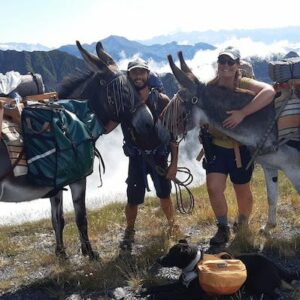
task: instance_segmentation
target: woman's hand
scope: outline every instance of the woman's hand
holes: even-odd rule
[[[245,114],[240,110],[235,110],[231,111],[227,111],[226,113],[231,115],[223,121],[223,127],[226,128],[232,128],[236,127],[239,123],[241,123],[244,118],[245,118]]]

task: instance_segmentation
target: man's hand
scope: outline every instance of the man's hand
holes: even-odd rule
[[[169,167],[167,169],[166,174],[166,178],[170,180],[174,180],[176,179],[177,169],[177,164],[173,163],[171,163]]]

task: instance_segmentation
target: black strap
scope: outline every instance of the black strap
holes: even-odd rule
[[[276,122],[286,105],[288,101],[292,95],[293,91],[290,91],[290,94],[286,96],[286,97],[282,102],[281,106],[279,108],[276,112],[276,114],[273,120],[271,120],[266,130],[264,135],[258,145],[256,149],[252,155],[251,159],[248,163],[246,167],[246,170],[248,170],[251,165],[252,165],[254,161],[260,153],[260,152],[264,145],[269,135],[273,129],[273,128],[276,124]]]
[[[41,94],[44,92],[40,90],[39,82],[38,81],[37,77],[33,72],[29,72],[30,75],[32,76],[35,83],[37,87],[37,94]]]
[[[99,171],[100,185],[97,187],[102,187],[103,183],[101,172],[101,166],[102,164],[103,174],[105,173],[105,164],[103,159],[99,151],[94,144],[94,153],[97,158],[98,158],[99,162]]]
[[[24,147],[19,154],[16,160],[15,161],[11,166],[11,168],[9,168],[7,172],[6,172],[1,176],[0,177],[0,181],[4,179],[13,173],[14,168],[15,168],[22,158],[24,154]]]

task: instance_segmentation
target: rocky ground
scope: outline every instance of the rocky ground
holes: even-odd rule
[[[30,258],[23,254],[19,256],[11,256],[0,253],[0,281],[6,281],[11,283],[11,288],[4,293],[0,291],[0,300],[18,299],[23,300],[41,300],[63,299],[72,300],[80,300],[89,299],[93,300],[104,299],[149,299],[139,296],[133,292],[129,286],[123,286],[110,290],[93,292],[93,293],[83,290],[79,287],[69,286],[65,287],[64,293],[58,293],[57,286],[53,286],[53,282],[48,282],[47,279],[50,275],[51,271],[46,267],[42,266],[32,272],[28,272],[30,269]],[[290,269],[300,270],[300,255],[299,250],[296,256],[290,257],[281,257],[280,254],[274,252],[270,249],[265,249],[261,248],[262,252],[266,254],[280,264]],[[38,239],[30,246],[37,251],[45,251],[52,255],[54,244],[54,238],[51,233],[40,233]],[[178,278],[180,272],[176,269],[170,269],[153,267],[150,271],[154,277],[162,278],[166,281],[172,282]],[[113,241],[110,234],[103,238],[103,242],[101,246],[107,252],[115,253],[118,243],[122,235],[121,228],[114,233],[115,237]],[[299,282],[294,285],[294,291],[283,289],[279,291],[281,300],[300,299],[300,286]],[[80,268],[87,262],[80,254],[70,255],[69,262],[76,265]],[[125,254],[134,256],[142,249],[145,241],[143,236],[138,237],[131,254]],[[196,227],[190,228],[184,234],[191,240],[191,236],[200,236],[200,229]],[[25,243],[25,237],[19,235],[12,237],[17,244]],[[27,270],[21,281],[18,269],[21,264]],[[290,234],[290,228],[287,226],[281,234],[284,236]],[[202,246],[207,249],[207,243],[202,241]],[[236,299],[253,299],[246,296]],[[201,234],[206,231],[201,227]],[[211,228],[206,230],[212,230]]]

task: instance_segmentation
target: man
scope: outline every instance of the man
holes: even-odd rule
[[[123,148],[125,155],[129,157],[128,177],[126,181],[127,185],[127,204],[125,208],[125,213],[127,225],[125,231],[123,240],[120,244],[121,249],[130,249],[134,241],[135,229],[135,223],[138,211],[138,206],[144,202],[145,192],[148,187],[147,178],[147,174],[150,174],[152,180],[155,188],[157,197],[159,198],[161,207],[167,219],[170,230],[174,229],[174,208],[170,197],[171,189],[171,183],[170,179],[175,179],[177,168],[177,143],[171,143],[169,145],[161,144],[150,150],[145,151],[141,145],[144,143],[149,145],[149,141],[143,141],[143,136],[138,136],[138,140],[134,135],[134,131],[131,123],[124,120],[121,124],[124,137],[124,143]],[[151,86],[149,82],[150,70],[147,62],[141,59],[137,59],[128,63],[127,75],[132,84],[135,88],[141,102],[146,104],[151,112],[155,122],[158,120],[161,113],[170,100],[167,96]],[[171,150],[171,162],[169,168],[166,160]],[[166,174],[159,174],[157,167],[164,169]],[[107,126],[108,133],[117,124]]]

